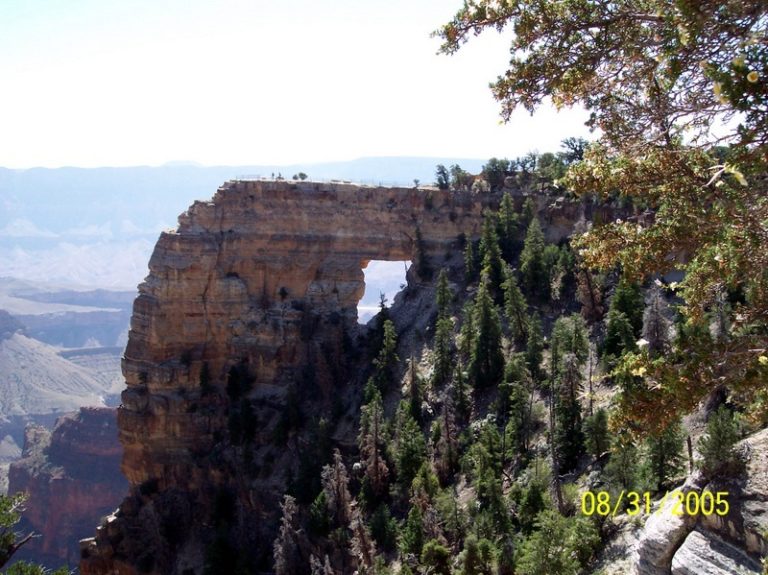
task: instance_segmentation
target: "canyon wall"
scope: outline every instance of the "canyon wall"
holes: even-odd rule
[[[82,574],[202,573],[225,516],[230,535],[227,544],[254,552],[256,561],[270,561],[278,503],[295,470],[296,453],[277,440],[292,392],[311,404],[309,411],[320,413],[322,406],[352,393],[349,357],[359,335],[356,306],[364,291],[363,270],[369,260],[414,260],[408,284],[419,283],[420,261],[437,270],[448,253],[461,249],[465,239],[479,237],[483,209],[497,205],[500,195],[407,188],[377,188],[338,183],[267,181],[233,181],[222,186],[211,201],[196,202],[180,217],[178,229],[161,234],[149,264],[150,271],[135,300],[123,370],[127,385],[118,417],[120,440],[124,448],[122,469],[132,487],[120,510],[98,529],[96,538],[82,543]],[[536,198],[550,241],[569,235],[591,208],[579,202],[560,201],[554,205],[544,196]]]
[[[114,511],[127,489],[127,482],[120,472],[121,449],[117,437],[116,410],[108,408],[82,408],[78,413],[60,418],[52,432],[41,426],[31,426],[27,428],[22,458],[9,466],[9,493],[24,492],[27,496],[21,527],[22,532],[33,531],[39,535],[22,548],[15,558],[40,562],[52,568],[67,564],[75,566],[79,560],[78,541],[92,532],[94,522]]]

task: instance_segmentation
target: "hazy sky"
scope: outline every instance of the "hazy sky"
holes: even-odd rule
[[[7,167],[156,165],[171,161],[194,161],[209,165],[321,162],[368,156],[412,155],[481,158],[519,155],[533,149],[556,150],[564,136],[587,135],[583,113],[543,111],[532,118],[522,112],[506,125],[499,125],[498,109],[487,84],[506,68],[509,42],[495,33],[473,40],[456,56],[435,55],[440,43],[429,33],[451,18],[461,0],[0,0],[0,165]]]

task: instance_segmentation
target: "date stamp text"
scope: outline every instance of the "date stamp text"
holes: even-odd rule
[[[714,515],[723,516],[729,513],[728,492],[719,492],[704,491],[700,493],[695,491],[684,492],[680,490],[666,492],[658,505],[654,505],[650,492],[640,492],[623,490],[617,494],[612,494],[607,491],[585,491],[581,497],[581,513],[586,516],[615,516],[625,512],[630,516],[641,514],[661,513],[665,510],[673,515],[680,516]]]

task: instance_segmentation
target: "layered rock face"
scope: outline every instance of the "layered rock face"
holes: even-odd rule
[[[214,386],[226,384],[229,370],[236,364],[247,365],[254,381],[255,396],[279,399],[288,384],[295,380],[303,366],[311,364],[325,385],[333,385],[318,355],[340,355],[344,332],[355,328],[357,304],[364,291],[363,270],[369,260],[403,260],[419,258],[415,237],[421,233],[423,253],[432,258],[456,245],[459,234],[478,235],[483,203],[468,194],[402,189],[369,188],[339,184],[264,182],[236,182],[221,188],[211,202],[197,202],[179,218],[179,230],[162,234],[150,262],[150,273],[136,301],[123,367],[127,385],[120,414],[120,435],[125,449],[124,472],[133,485],[158,478],[161,489],[188,480],[195,452],[209,448],[214,430],[196,414],[186,413],[188,395],[200,391],[204,369]]]
[[[79,560],[78,541],[92,532],[93,523],[114,510],[121,500],[127,488],[127,482],[120,472],[121,447],[117,439],[116,410],[107,408],[82,408],[78,413],[60,418],[52,432],[42,427],[30,426],[27,430],[22,459],[11,464],[9,472],[9,493],[26,492],[28,497],[23,516],[24,528],[40,534],[21,549],[17,557],[42,562],[52,567],[67,563],[74,566]]]
[[[357,304],[364,292],[363,269],[370,260],[415,260],[427,259],[437,268],[447,252],[461,248],[462,239],[479,236],[483,209],[499,202],[498,196],[409,188],[375,188],[337,183],[238,181],[221,186],[211,202],[196,202],[180,217],[177,231],[162,233],[150,262],[150,272],[135,302],[123,368],[127,385],[119,415],[120,439],[125,450],[122,468],[132,488],[119,513],[98,529],[96,540],[84,543],[81,573],[201,573],[215,520],[221,514],[216,502],[234,496],[238,513],[228,520],[238,525],[238,548],[272,550],[268,522],[273,521],[288,478],[268,470],[290,468],[291,453],[270,445],[289,389],[310,378],[318,405],[343,389],[345,355],[356,336]],[[555,207],[542,215],[559,221],[550,231],[550,240],[567,235],[584,215],[581,203]],[[247,450],[231,437],[250,424],[231,417],[244,412],[251,421]],[[412,271],[408,282],[419,281]]]

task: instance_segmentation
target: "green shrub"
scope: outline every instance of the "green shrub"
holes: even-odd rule
[[[743,469],[743,463],[734,446],[740,438],[740,424],[737,415],[722,405],[716,412],[711,415],[707,423],[707,434],[699,440],[699,452],[702,458],[700,464],[702,471],[707,477],[730,476],[738,474]]]
[[[435,540],[430,540],[424,546],[421,557],[421,563],[428,568],[427,572],[442,575],[451,575],[450,564],[451,552],[444,546]]]
[[[518,565],[518,575],[576,575],[582,571],[596,551],[600,542],[599,532],[592,521],[584,517],[564,517],[552,510],[544,510],[537,518],[536,523],[537,529],[522,543]]]

